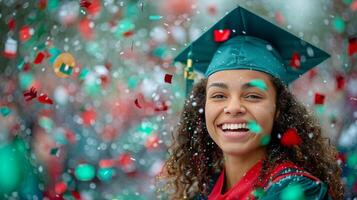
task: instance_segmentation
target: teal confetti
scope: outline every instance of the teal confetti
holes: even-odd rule
[[[42,117],[39,119],[39,123],[40,127],[43,127],[41,128],[45,129],[45,131],[49,133],[50,132],[53,130],[54,124],[54,123],[50,118],[46,117]]]
[[[248,128],[249,128],[251,132],[259,134],[262,130],[262,129],[258,123],[255,122],[257,121],[251,120],[249,121],[248,122]]]
[[[81,164],[77,166],[75,170],[75,175],[78,180],[83,181],[89,181],[93,179],[95,175],[95,169],[92,165],[88,164]]]
[[[281,194],[281,199],[284,200],[304,200],[305,198],[303,189],[301,185],[299,184],[290,184],[284,189],[283,190]]]
[[[254,79],[250,81],[249,84],[250,85],[258,88],[265,91],[267,90],[267,86],[265,82],[263,80],[259,79]]]
[[[3,117],[7,117],[11,112],[11,109],[9,107],[5,106],[3,107],[1,107],[0,110],[1,114]]]
[[[82,70],[81,70],[79,75],[78,76],[79,81],[80,80],[84,80],[87,76],[89,73],[90,72],[88,68],[82,68]]]
[[[338,33],[343,33],[345,29],[345,21],[340,17],[336,17],[335,19],[334,17],[333,23],[332,21],[333,27]]]
[[[138,81],[139,81],[137,77],[131,76],[128,80],[127,84],[129,89],[135,89],[137,87],[138,83]]]
[[[323,105],[315,105],[315,111],[318,116],[320,116],[324,114],[325,110],[325,106]]]
[[[145,133],[146,135],[150,135],[154,129],[152,126],[152,124],[147,122],[144,122],[140,125],[139,130],[139,131]]]
[[[347,5],[349,5],[354,1],[352,0],[343,0],[343,3]]]
[[[19,61],[18,65],[17,66],[18,69],[21,70],[23,69],[25,62],[23,58],[22,57]]]
[[[20,88],[23,90],[28,89],[26,88],[30,88],[28,87],[33,84],[34,80],[34,78],[32,74],[30,73],[20,73],[19,76]]]
[[[102,181],[106,182],[111,180],[115,173],[114,169],[112,168],[100,168],[97,173],[98,178]]]
[[[149,19],[154,21],[159,20],[163,18],[163,16],[157,15],[151,15],[150,14]]]
[[[50,53],[51,57],[49,59],[49,63],[52,64],[54,63],[56,58],[57,58],[57,56],[61,54],[61,51],[58,49],[53,47],[49,49],[48,52]]]
[[[51,156],[52,155],[56,155],[59,149],[57,148],[52,148],[50,151]]]
[[[264,134],[261,139],[260,142],[260,144],[264,146],[268,145],[271,139],[271,136],[267,134]]]
[[[131,31],[135,29],[135,24],[131,21],[127,19],[123,19],[125,20],[120,21],[117,26],[115,33],[115,34],[117,37],[121,37],[125,32],[127,32]]]
[[[47,9],[51,12],[55,11],[58,7],[59,5],[59,4],[58,0],[49,0],[48,3]]]
[[[352,153],[348,155],[347,158],[347,162],[346,162],[348,167],[353,168],[356,166],[357,166],[357,153]]]

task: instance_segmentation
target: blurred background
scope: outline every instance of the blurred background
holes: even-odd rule
[[[337,161],[343,168],[343,181],[345,185],[345,199],[353,199],[357,194],[357,0],[276,0],[272,1],[260,0],[241,1],[237,0],[86,0],[36,0],[30,1],[0,0],[0,199],[81,199],[85,200],[100,199],[136,200],[167,199],[164,192],[157,192],[158,186],[155,177],[160,171],[167,156],[167,149],[184,103],[185,89],[182,65],[172,63],[172,59],[187,45],[233,8],[240,5],[330,53],[331,58],[309,72],[291,86],[293,92],[320,120],[325,136],[330,138],[330,142],[336,145],[340,153]]]

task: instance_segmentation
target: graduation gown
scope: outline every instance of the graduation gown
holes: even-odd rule
[[[263,192],[259,195],[254,196],[253,193],[254,188],[253,187],[257,180],[262,166],[262,161],[259,161],[245,173],[245,175],[231,188],[222,195],[222,191],[225,180],[225,171],[223,170],[216,181],[207,200],[243,200],[250,199],[273,200],[277,200],[281,199],[285,200],[289,199],[290,200],[332,200],[332,198],[328,195],[327,186],[317,178],[290,162],[284,162],[275,167],[270,174],[266,176],[262,183]],[[289,192],[289,187],[291,188]]]

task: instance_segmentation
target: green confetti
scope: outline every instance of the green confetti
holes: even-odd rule
[[[349,5],[354,1],[352,0],[343,0],[343,3],[347,5]]]
[[[258,199],[262,198],[265,194],[265,192],[263,188],[255,188],[257,189],[253,190],[252,194]]]
[[[45,129],[45,131],[49,133],[50,132],[53,130],[54,124],[54,123],[50,118],[46,117],[42,117],[39,119],[39,123],[40,127],[43,127],[41,128]]]
[[[128,80],[127,84],[129,89],[135,89],[136,88],[139,81],[137,77],[133,76],[131,76]]]
[[[58,4],[58,0],[49,0],[48,3],[47,9],[51,12],[55,11],[58,7],[59,3]]]
[[[345,29],[345,21],[340,17],[336,17],[335,19],[334,17],[332,24],[333,24],[333,28],[339,33],[343,33]]]
[[[88,164],[81,164],[77,166],[75,170],[75,175],[78,180],[83,181],[88,181],[93,179],[95,175],[95,169],[92,165]]]
[[[315,105],[315,111],[318,116],[324,115],[323,114],[325,111],[325,106],[323,105]]]
[[[52,148],[50,151],[51,156],[52,155],[56,155],[59,149],[57,148]]]
[[[26,88],[30,88],[28,87],[33,84],[34,80],[34,78],[32,74],[30,73],[20,73],[19,76],[20,88],[23,90],[28,89]]]
[[[126,32],[127,32],[131,31],[135,29],[135,27],[134,23],[131,22],[133,21],[126,19],[124,19],[119,22],[115,32],[115,36],[120,37]]]
[[[49,59],[49,63],[52,64],[54,63],[56,58],[57,58],[57,56],[61,54],[61,51],[58,49],[54,47],[53,47],[48,50],[51,56]]]
[[[304,200],[305,198],[303,189],[301,185],[299,184],[290,184],[284,189],[283,190],[281,194],[281,199],[284,200]]]
[[[25,62],[23,58],[22,57],[19,61],[18,65],[17,66],[18,69],[21,70],[23,69]]]
[[[1,106],[0,111],[1,113],[3,117],[4,117],[8,116],[11,112],[10,108],[6,106],[2,107]]]
[[[152,124],[147,122],[143,122],[141,125],[140,124],[139,131],[145,133],[146,135],[150,135],[152,133],[153,129]]]
[[[84,80],[89,73],[90,72],[88,68],[83,68],[78,76],[79,81],[80,80]]]
[[[250,85],[258,88],[265,91],[267,90],[267,86],[265,82],[263,80],[259,79],[254,79],[250,81],[249,84]]]
[[[100,180],[105,182],[110,181],[115,173],[114,169],[112,168],[100,168],[98,171],[97,175]]]
[[[157,15],[150,15],[149,18],[151,20],[156,21],[154,20],[159,20],[163,18],[163,16]]]
[[[348,154],[347,159],[347,161],[346,162],[348,167],[353,168],[356,166],[357,166],[357,153],[350,153],[352,154]]]
[[[271,139],[271,136],[267,134],[264,134],[261,139],[260,142],[260,144],[264,146],[268,145]]]
[[[248,123],[248,128],[249,128],[251,132],[259,134],[262,130],[262,129],[258,123],[255,123],[257,122],[253,120],[249,120]]]

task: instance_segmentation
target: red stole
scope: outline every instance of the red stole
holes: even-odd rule
[[[208,197],[208,200],[245,200],[249,198],[254,199],[252,195],[252,191],[254,190],[253,186],[257,181],[260,171],[262,167],[262,160],[259,160],[254,166],[250,168],[240,180],[231,188],[224,194],[222,194],[222,191],[225,179],[225,173],[223,169],[221,173],[215,184],[213,189]],[[276,166],[273,170],[272,170],[270,174],[266,175],[263,181],[260,185],[264,186],[265,191],[269,187],[268,182],[270,178],[273,178],[273,183],[284,177],[288,175],[296,174],[299,175],[303,175],[311,178],[315,180],[319,180],[317,178],[311,175],[306,172],[293,173],[289,173],[282,176],[277,176],[281,171],[287,168],[293,168],[297,169],[302,170],[302,168],[300,168],[293,163],[288,161],[286,161]]]

